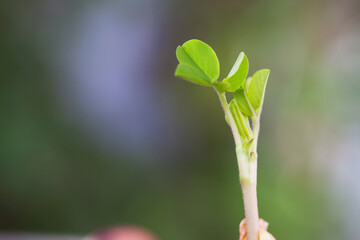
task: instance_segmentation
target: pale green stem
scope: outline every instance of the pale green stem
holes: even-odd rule
[[[256,149],[259,127],[259,123],[257,119],[253,119],[254,133],[254,139],[255,143],[252,145],[254,146],[251,150],[253,154],[250,160],[247,155],[243,153],[242,148],[242,144],[240,136],[234,119],[231,113],[227,102],[225,93],[221,93],[215,89],[218,95],[223,109],[226,116],[233,135],[236,147],[236,152],[239,169],[240,180],[242,188],[244,202],[245,216],[247,223],[247,232],[248,240],[258,240],[258,218],[259,220],[258,211],[256,189],[257,165]]]
[[[242,185],[243,199],[244,203],[245,215],[247,225],[247,239],[250,240],[258,240],[258,220],[259,218],[258,213],[257,198],[256,187],[256,183],[242,182],[241,187]]]

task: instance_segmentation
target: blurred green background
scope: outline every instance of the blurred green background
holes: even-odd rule
[[[216,95],[211,89],[192,85],[172,76],[177,63],[175,48],[190,38],[201,39],[212,46],[220,59],[222,77],[226,76],[240,51],[244,51],[250,60],[250,74],[261,68],[271,69],[261,122],[259,149],[258,191],[260,216],[270,223],[269,231],[278,239],[358,239],[360,215],[360,110],[360,2],[356,0],[302,0],[274,1],[228,0],[217,1],[193,0],[155,0],[89,1],[49,0],[25,1],[1,0],[0,8],[0,231],[78,234],[86,234],[102,227],[120,224],[136,224],[149,229],[164,240],[238,239],[238,223],[243,219],[242,199],[232,138]]]

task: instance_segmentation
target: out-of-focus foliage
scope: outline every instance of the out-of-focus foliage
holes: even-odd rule
[[[253,75],[255,69],[271,68],[271,78],[268,82],[261,122],[258,184],[260,216],[270,223],[269,230],[278,239],[355,239],[358,234],[360,192],[358,186],[360,132],[359,95],[360,56],[359,4],[356,0],[334,1],[189,1],[128,0],[124,1],[17,1],[5,0],[0,2],[0,196],[0,231],[72,233],[84,234],[105,226],[127,223],[141,225],[151,230],[165,240],[237,239],[239,223],[243,216],[241,193],[231,134],[227,128],[217,99],[209,89],[191,86],[173,77],[177,62],[173,52],[176,46],[191,38],[202,39],[216,49],[223,73],[228,73],[238,53],[244,50],[251,61],[249,76]]]

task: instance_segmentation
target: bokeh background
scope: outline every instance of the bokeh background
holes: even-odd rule
[[[210,88],[200,87],[175,78],[173,74],[177,63],[175,48],[190,38],[202,39],[214,48],[220,60],[222,77],[226,76],[240,51],[245,51],[250,60],[250,74],[261,68],[271,68],[263,112],[259,146],[258,194],[260,215],[270,223],[270,232],[279,239],[359,239],[360,205],[360,2],[356,0],[263,0],[224,0],[220,1],[192,0],[122,0],[118,1],[62,0],[31,1],[1,0],[0,8],[0,232],[46,233],[83,235],[103,227],[121,224],[133,224],[145,227],[165,240],[237,239],[239,223],[244,215],[233,142],[216,95]]]

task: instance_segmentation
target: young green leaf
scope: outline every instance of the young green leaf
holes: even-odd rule
[[[237,105],[237,103],[235,99],[234,99],[230,101],[229,106],[230,111],[232,116],[234,120],[238,131],[241,138],[242,143],[243,142],[245,138],[245,133],[241,123],[242,118],[240,114],[241,114]]]
[[[229,104],[229,108],[232,115],[236,124],[241,137],[244,141],[249,139],[253,137],[253,135],[250,127],[248,118],[242,114],[237,103],[236,99],[233,99]]]
[[[198,68],[196,68],[190,65],[182,63],[179,63],[177,67],[175,72],[175,76],[182,78],[191,82],[197,84],[205,86],[212,86],[212,84],[209,78]]]
[[[203,42],[199,40],[194,39],[186,42],[181,46],[178,47],[176,51],[176,56],[180,63],[177,68],[174,75],[198,84],[209,86],[212,86],[214,82],[216,82],[219,76],[219,71],[220,71],[218,59],[214,51],[210,46]]]
[[[248,74],[249,64],[248,60],[246,56],[243,52],[241,52],[227,77],[222,81],[227,82],[230,84],[230,88],[226,91],[233,92],[237,90],[237,89],[242,88],[246,78],[247,74]]]
[[[248,91],[249,85],[251,81],[252,77],[247,77],[247,78],[244,83],[244,88],[246,93]]]
[[[247,93],[248,98],[251,105],[257,114],[260,112],[262,105],[265,92],[265,88],[267,83],[268,75],[269,77],[270,70],[266,69],[264,69],[256,72],[253,76],[248,86]]]
[[[235,90],[234,96],[238,104],[240,110],[245,116],[252,117],[253,115],[253,113],[250,105],[249,104],[248,100],[245,94],[245,90],[244,89],[240,89],[236,91]]]

